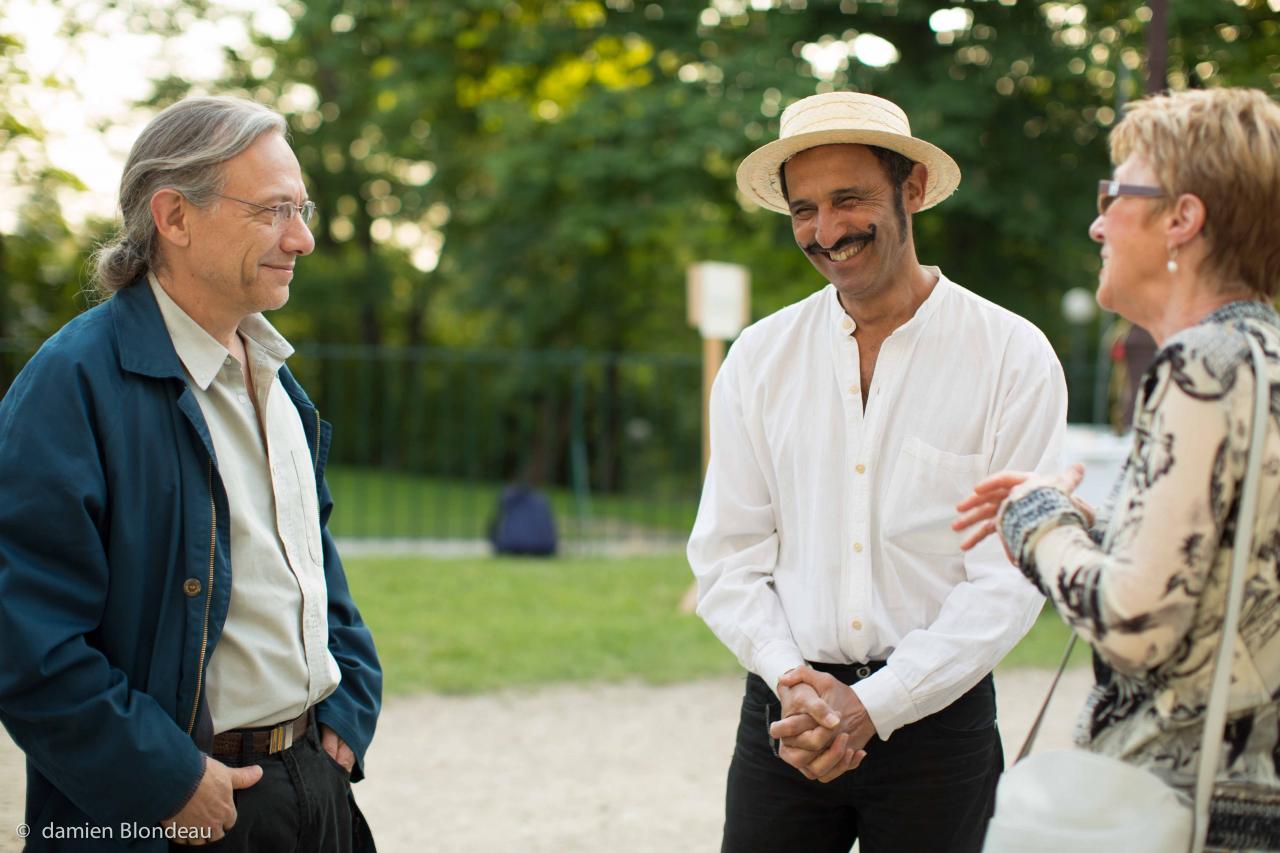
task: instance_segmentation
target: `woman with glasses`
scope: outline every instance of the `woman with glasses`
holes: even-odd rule
[[[1072,493],[1084,472],[1077,466],[1054,478],[1007,471],[987,478],[958,507],[955,529],[974,529],[964,548],[998,532],[1012,561],[1054,604],[1067,623],[1093,646],[1098,677],[1075,734],[1079,746],[1146,768],[1191,801],[1214,656],[1220,643],[1236,520],[1250,439],[1255,380],[1246,334],[1262,345],[1272,386],[1257,513],[1229,695],[1228,720],[1211,813],[1209,847],[1280,849],[1280,813],[1273,801],[1257,802],[1258,789],[1280,788],[1280,396],[1280,320],[1271,304],[1280,281],[1280,106],[1257,90],[1219,89],[1157,96],[1132,104],[1110,138],[1114,175],[1099,186],[1098,213],[1088,232],[1102,247],[1098,303],[1151,332],[1160,350],[1143,378],[1134,416],[1134,445],[1113,496],[1110,517],[1101,519]]]

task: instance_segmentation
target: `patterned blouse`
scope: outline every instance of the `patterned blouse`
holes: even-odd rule
[[[1194,794],[1197,753],[1224,613],[1236,519],[1249,444],[1255,381],[1244,332],[1256,337],[1265,352],[1272,389],[1257,516],[1229,694],[1229,716],[1213,805],[1209,844],[1216,846],[1280,849],[1280,489],[1280,317],[1264,303],[1240,300],[1221,307],[1198,324],[1169,338],[1144,376],[1134,419],[1134,445],[1113,497],[1111,519],[1091,531],[1062,490],[1037,487],[1004,506],[999,529],[1025,574],[1054,604],[1070,626],[1093,646],[1098,677],[1075,734],[1080,746],[1145,767],[1190,799]],[[1101,545],[1106,527],[1111,536],[1108,547]]]

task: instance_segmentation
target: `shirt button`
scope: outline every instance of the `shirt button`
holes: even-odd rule
[[[856,631],[860,631],[863,627],[862,623],[859,619],[855,619],[850,623],[852,629]]]
[[[853,550],[857,553],[861,553],[863,549],[863,545],[859,542],[855,542],[853,546]]]
[[[185,580],[183,587],[184,593],[189,597],[194,597],[199,595],[202,590],[202,585],[200,581],[193,578]]]
[[[849,386],[849,392],[851,395],[855,395],[859,394],[860,390],[859,386],[856,384],[852,384],[854,385]]]
[[[854,325],[852,320],[847,317],[842,320],[842,327],[846,330],[852,330]]]
[[[860,463],[855,466],[855,471],[859,474],[865,473],[865,465]]]

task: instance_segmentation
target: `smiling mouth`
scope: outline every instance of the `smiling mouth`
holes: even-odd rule
[[[857,255],[868,245],[870,241],[859,242],[840,251],[826,252],[827,256],[834,262],[842,262]]]

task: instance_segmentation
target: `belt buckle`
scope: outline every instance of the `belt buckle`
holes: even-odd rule
[[[294,735],[294,730],[293,721],[288,721],[271,728],[268,753],[273,754],[288,749],[293,745]]]

